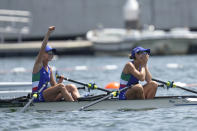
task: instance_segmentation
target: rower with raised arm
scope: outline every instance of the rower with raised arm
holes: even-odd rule
[[[52,69],[48,64],[48,62],[52,60],[54,52],[55,53],[56,53],[56,49],[53,48],[48,45],[47,45],[50,34],[56,29],[54,28],[56,27],[52,26],[48,28],[48,31],[45,36],[40,50],[37,57],[33,68],[32,77],[32,92],[33,94],[37,92],[41,88],[43,84],[47,84],[46,85],[43,90],[39,93],[37,98],[33,100],[36,102],[53,101],[57,101],[63,98],[64,98],[65,101],[76,101],[80,96],[78,91],[75,85],[71,84],[64,86],[66,85],[62,84],[63,79],[63,75],[59,80],[57,84],[55,80],[54,79]],[[51,87],[49,87],[47,83],[48,83],[50,82]]]
[[[120,89],[127,87],[131,87],[128,89],[123,91],[119,94],[119,98],[120,100],[133,99],[153,99],[156,93],[158,85],[155,81],[152,81],[152,77],[150,72],[149,71],[147,64],[149,57],[150,53],[150,49],[145,49],[141,47],[135,47],[131,52],[130,59],[133,59],[133,61],[131,61],[127,62],[123,69],[121,76],[120,83]],[[144,85],[139,84],[139,81],[146,81],[146,84]]]

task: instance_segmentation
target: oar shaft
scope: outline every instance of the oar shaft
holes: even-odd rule
[[[113,93],[117,92],[115,90],[114,92],[112,92],[108,95],[102,98],[88,104],[80,108],[79,111],[82,111],[88,108],[89,107],[94,105],[104,100],[114,96]],[[118,91],[120,94],[120,92],[129,88],[131,87],[126,87],[121,89]]]
[[[98,90],[104,91],[108,93],[109,93],[113,92],[102,88],[97,87]]]
[[[178,88],[179,88],[189,92],[196,93],[197,95],[197,91],[191,90],[183,87],[177,86],[175,87]],[[157,79],[152,78],[152,80],[163,84],[167,85],[167,82],[162,81]]]
[[[30,105],[34,100],[36,98],[33,96],[31,100],[22,108],[20,112],[23,112],[21,113],[25,112],[25,111]],[[40,94],[40,93],[44,88],[46,85],[47,84],[43,84],[41,88],[39,89],[38,94]]]
[[[112,94],[111,94],[109,95],[108,95],[98,100],[88,104],[88,105],[85,106],[80,108],[79,111],[82,111],[88,108],[89,107],[94,105],[110,97],[111,97]]]
[[[23,112],[21,113],[25,112],[25,111],[30,105],[34,100],[34,96],[21,110],[20,112]]]
[[[78,84],[88,87],[89,87],[88,84],[87,84],[77,81],[67,78],[65,78],[63,79],[77,84]],[[113,92],[102,88],[97,87],[98,90],[104,91],[108,93],[109,93]]]
[[[197,94],[197,91],[192,90],[178,86],[175,87],[185,90],[186,91],[187,91]]]
[[[65,80],[78,84],[85,86],[87,86],[89,85],[78,81],[76,81],[68,78],[64,78],[64,80]]]
[[[158,82],[162,84],[165,84],[166,86],[167,83],[163,81],[156,79],[152,78],[152,80]]]

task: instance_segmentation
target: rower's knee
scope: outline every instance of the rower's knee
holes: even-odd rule
[[[126,94],[126,98],[129,99],[144,99],[144,90],[142,85],[138,84],[136,85],[135,85],[130,89],[127,90]]]
[[[149,83],[151,87],[152,88],[156,90],[157,90],[158,85],[157,82],[153,81],[150,81]]]
[[[64,87],[64,84],[60,83],[59,82],[58,87]]]
[[[144,93],[143,86],[139,84],[133,87],[132,88],[135,93],[139,94],[143,94]]]
[[[73,84],[69,84],[65,86],[67,87],[66,88],[71,92],[75,91],[76,89],[77,91],[77,87]]]
[[[65,89],[65,85],[61,83],[60,83],[57,85],[59,90],[64,90]]]

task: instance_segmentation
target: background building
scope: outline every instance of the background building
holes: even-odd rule
[[[70,36],[74,36],[83,35],[89,30],[97,28],[98,24],[104,27],[124,28],[123,6],[124,6],[127,0],[57,0],[0,0],[0,9],[21,10],[26,10],[31,12],[32,16],[31,31],[26,37],[31,39],[35,38],[38,39],[43,37],[43,34],[46,30],[48,26],[52,25],[56,25],[56,33],[53,34],[53,37],[60,38],[65,38]],[[192,29],[197,29],[197,17],[196,10],[197,0],[138,0],[140,7],[140,25],[150,24],[154,25],[158,29],[163,29],[167,30],[173,27],[188,27]]]

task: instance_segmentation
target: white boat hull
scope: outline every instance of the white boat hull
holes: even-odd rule
[[[167,98],[163,97],[165,98],[160,98],[145,100],[120,100],[116,99],[108,100],[103,101],[96,104],[87,108],[86,110],[145,110],[149,109],[166,108],[181,106],[186,106],[197,105],[197,97],[193,97],[181,98],[178,97],[174,98]],[[63,102],[45,102],[35,103],[28,108],[28,110],[41,111],[77,111],[82,107],[88,104],[93,101],[89,101],[71,102],[67,102],[61,101]],[[14,110],[16,111],[22,109],[22,105],[21,107],[1,107],[0,109],[5,111],[8,110]]]
[[[133,42],[136,40],[127,40],[127,36],[131,34],[124,29],[112,28],[105,28],[107,29],[95,30],[89,31],[86,36],[88,40],[92,42],[94,44],[93,47],[97,54],[98,53],[103,53],[108,52],[113,53],[117,53],[117,51],[121,54],[123,54],[119,52],[128,51],[129,51],[133,48],[134,44]],[[139,31],[134,31],[137,32],[137,36],[139,33]]]
[[[135,30],[127,31],[124,29],[108,28],[103,29],[88,31],[86,38],[93,43],[94,43],[94,48],[96,52],[104,52],[108,53],[119,52],[124,52],[128,53],[131,49],[137,46],[141,46],[145,48],[150,48],[151,50],[151,54],[157,55],[164,54],[185,54],[190,53],[189,50],[193,45],[197,45],[197,32],[193,32],[186,29],[173,30],[169,32],[167,32],[160,30],[141,30],[143,31]]]
[[[175,54],[187,54],[189,50],[190,46],[196,43],[197,43],[197,37],[196,39],[192,39],[186,38],[182,37],[184,38],[174,38],[166,39],[168,38],[164,39],[146,39],[142,40],[139,42],[137,42],[136,46],[142,46],[142,47],[151,49],[151,54],[157,54],[161,55],[161,54],[163,55],[168,54],[166,55]]]

